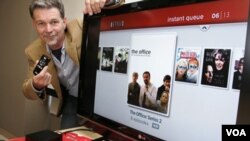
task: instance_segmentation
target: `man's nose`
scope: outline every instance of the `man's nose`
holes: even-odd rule
[[[52,30],[52,26],[49,24],[47,24],[45,29],[47,33],[48,32],[51,32]]]

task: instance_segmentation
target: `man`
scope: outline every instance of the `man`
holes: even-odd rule
[[[29,66],[28,71],[28,77],[23,84],[23,92],[25,97],[34,100],[39,99],[44,102],[49,96],[46,96],[52,92],[48,91],[47,87],[53,87],[58,101],[51,104],[55,106],[52,112],[59,116],[62,112],[61,128],[69,128],[77,125],[77,118],[76,114],[78,90],[79,72],[79,66],[81,46],[82,25],[81,20],[74,20],[68,23],[64,12],[64,6],[61,0],[33,0],[30,5],[29,9],[33,24],[34,27],[38,34],[39,38],[31,43],[25,50],[25,53],[27,57]],[[84,13],[90,15],[95,14],[100,12],[105,3],[105,0],[85,0],[85,6]],[[36,75],[33,75],[33,70],[39,59],[42,55],[46,55],[52,60],[41,72]],[[61,110],[62,102],[63,100],[63,106]]]
[[[157,98],[155,99],[160,100],[160,98],[163,92],[165,91],[169,93],[171,80],[171,76],[169,75],[165,75],[163,79],[163,84],[158,88],[157,93]]]
[[[144,84],[141,88],[140,93],[139,102],[140,106],[148,109],[155,110],[156,110],[156,104],[157,90],[155,86],[150,82],[150,73],[147,71],[146,70],[143,74],[143,78]]]
[[[128,90],[128,104],[132,104],[138,106],[139,106],[139,98],[140,90],[140,86],[137,81],[138,79],[138,73],[136,72],[135,71],[132,75],[132,82],[129,83]]]
[[[202,78],[202,84],[208,85],[212,85],[213,83],[213,68],[211,64],[207,64],[204,69],[205,69],[204,72],[204,74]]]

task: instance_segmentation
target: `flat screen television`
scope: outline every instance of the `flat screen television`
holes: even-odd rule
[[[240,93],[242,86],[242,74],[245,51],[247,31],[249,0],[221,0],[191,3],[176,5],[170,1],[163,1],[154,0],[128,4],[117,9],[104,11],[101,15],[89,17],[86,23],[87,28],[84,32],[88,35],[84,37],[81,62],[78,114],[89,119],[119,131],[125,128],[132,129],[156,140],[179,141],[183,140],[194,141],[221,141],[221,125],[236,124]],[[137,85],[131,85],[134,73],[138,74]],[[170,84],[160,89],[164,82],[164,78],[170,79]]]

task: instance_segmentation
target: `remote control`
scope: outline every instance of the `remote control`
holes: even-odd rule
[[[47,66],[50,61],[50,58],[48,56],[44,55],[42,55],[41,58],[40,58],[38,63],[33,71],[34,76],[35,75],[39,74],[44,67]]]

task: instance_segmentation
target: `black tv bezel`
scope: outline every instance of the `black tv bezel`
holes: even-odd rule
[[[137,135],[142,134],[148,137],[148,140],[162,140],[147,134],[141,132],[111,120],[101,116],[94,113],[94,107],[96,71],[97,57],[99,44],[100,22],[102,17],[116,15],[118,14],[135,12],[159,8],[190,4],[194,4],[202,2],[217,1],[215,0],[177,0],[173,1],[169,0],[146,0],[142,1],[133,3],[122,6],[116,9],[110,10],[103,10],[102,13],[93,16],[89,16],[85,15],[84,22],[83,36],[82,45],[82,51],[81,55],[79,84],[78,105],[77,113],[80,116],[104,125],[117,131],[130,136],[138,140]],[[243,76],[243,86],[240,92],[240,97],[236,124],[250,124],[250,114],[245,110],[250,108],[250,103],[248,102],[250,99],[250,88],[246,85],[250,77],[250,74],[245,72],[250,72],[250,56],[249,58],[250,47],[249,40],[250,42],[249,30],[247,27],[247,34],[245,48],[245,64]],[[249,27],[249,17],[248,19],[248,27]]]

